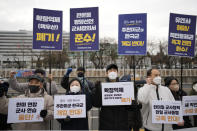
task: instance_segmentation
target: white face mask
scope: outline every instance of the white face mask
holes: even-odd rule
[[[161,85],[161,77],[159,76],[155,77],[153,80],[154,84],[159,85]]]
[[[70,89],[70,91],[76,93],[80,91],[80,86],[71,86]]]
[[[179,85],[175,85],[174,88],[174,89],[179,90]]]
[[[194,86],[193,84],[193,88],[197,93],[197,84],[195,84]]]
[[[115,72],[110,72],[108,75],[109,79],[111,80],[115,80],[117,77],[117,73]]]

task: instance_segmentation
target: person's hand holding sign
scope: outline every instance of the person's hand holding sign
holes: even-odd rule
[[[40,115],[43,119],[44,118],[46,117],[48,112],[46,111],[48,110],[41,110]]]
[[[184,126],[184,119],[183,122],[178,122],[178,124],[176,125],[180,126]]]

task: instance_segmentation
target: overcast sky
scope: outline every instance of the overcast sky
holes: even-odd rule
[[[159,39],[166,39],[167,41],[168,36],[169,16],[170,12],[175,13],[193,15],[197,15],[197,0],[0,0],[0,30],[7,30],[12,31],[21,30],[28,30],[33,31],[33,8],[39,8],[57,10],[63,10],[63,30],[69,32],[69,16],[70,18],[69,12],[70,8],[93,7],[99,7],[99,26],[100,26],[99,30],[100,38],[106,37],[110,37],[118,39],[118,14],[147,13],[147,26],[148,40]]]

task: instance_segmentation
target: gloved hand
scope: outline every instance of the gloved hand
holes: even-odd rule
[[[69,115],[65,118],[67,119],[64,119],[65,122],[69,122],[70,120],[71,119]]]
[[[40,115],[42,118],[45,118],[47,114],[47,110],[41,110]]]
[[[68,68],[66,73],[65,76],[70,76],[68,75],[72,72],[72,68]]]

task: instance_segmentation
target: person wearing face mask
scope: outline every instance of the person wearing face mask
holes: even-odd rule
[[[166,88],[167,87],[168,87],[173,95],[174,99],[178,101],[181,101],[182,98],[180,97],[185,96],[187,96],[187,93],[185,91],[181,90],[180,91],[179,83],[177,79],[175,77],[171,76],[172,77],[166,77],[164,80]],[[191,128],[192,126],[191,122],[188,116],[183,116],[183,120],[185,121],[178,124],[173,124],[173,130],[187,128]]]
[[[196,81],[192,83],[192,90],[190,91],[190,95],[197,95],[197,81]],[[194,127],[197,127],[197,115],[194,115],[193,117],[194,121],[194,125],[193,123]]]
[[[11,130],[12,128],[11,129],[11,124],[7,124],[7,118],[8,110],[8,106],[9,100],[6,95],[8,90],[9,84],[7,82],[1,81],[1,78],[0,81],[0,130]]]
[[[128,119],[128,114],[127,107],[125,106],[102,106],[102,99],[101,82],[99,81],[97,81],[95,85],[95,87],[92,93],[93,106],[96,107],[100,108],[99,117],[99,130],[129,130]],[[107,77],[105,82],[119,82],[118,73],[118,69],[117,65],[113,64],[111,64],[107,66],[106,71]]]
[[[152,100],[167,100],[174,101],[174,98],[169,88],[165,87],[161,85],[161,79],[159,70],[155,69],[151,69],[147,71],[147,78],[149,82],[142,87],[138,90],[138,101],[142,104],[142,108],[141,110],[143,122],[143,126],[145,129],[145,131],[168,131],[172,130],[172,125],[170,124],[158,124],[152,123]]]
[[[88,130],[88,116],[87,112],[92,108],[92,103],[90,94],[88,92],[84,92],[83,87],[80,80],[77,78],[75,78],[71,80],[68,85],[70,87],[67,90],[66,95],[80,95],[84,94],[86,97],[86,118],[70,118],[68,115],[66,119],[58,119],[58,121],[61,125],[61,130]]]
[[[83,67],[79,67],[78,69],[77,67],[76,75],[77,73],[77,77],[81,82],[83,86],[83,90],[84,90],[91,93],[94,87],[94,85],[91,81],[87,80],[87,78],[85,76],[85,68]],[[72,68],[68,68],[66,73],[62,79],[61,84],[61,86],[65,89],[69,88],[68,84],[67,86],[69,79],[69,75],[72,71]]]
[[[40,113],[40,117],[44,118],[43,119],[43,122],[36,122],[22,123],[18,123],[14,124],[13,129],[16,130],[49,130],[50,126],[49,125],[51,119],[53,119],[53,109],[54,111],[53,105],[54,107],[53,97],[47,94],[43,87],[43,83],[44,79],[37,75],[33,75],[29,77],[28,89],[26,91],[25,89],[25,94],[23,95],[18,96],[17,98],[36,98],[43,97],[44,99],[44,108]]]
[[[11,72],[10,75],[9,81],[8,81],[10,85],[11,88],[21,93],[24,93],[25,91],[28,87],[28,83],[18,83],[17,79],[13,76],[17,73],[15,72]],[[50,73],[48,77],[49,79],[49,81],[48,82],[44,81],[43,84],[43,88],[44,86],[45,92],[46,90],[48,94],[53,95],[57,93],[58,89],[55,81],[52,80],[52,76]],[[36,69],[34,72],[34,74],[39,76],[43,78],[43,80],[46,73],[43,69]],[[51,93],[50,90],[50,80],[51,82]]]

